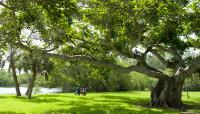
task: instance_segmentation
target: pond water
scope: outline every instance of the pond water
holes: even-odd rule
[[[33,94],[42,94],[53,93],[57,93],[62,91],[62,89],[60,88],[49,88],[39,87],[35,87],[33,90]],[[13,87],[0,87],[0,94],[16,94],[15,88]],[[21,94],[24,95],[27,89],[27,87],[20,87]]]

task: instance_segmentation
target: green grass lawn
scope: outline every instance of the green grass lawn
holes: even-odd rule
[[[174,109],[154,108],[148,108],[148,105],[150,93],[149,91],[133,91],[129,92],[115,92],[95,93],[90,93],[86,96],[76,96],[75,97],[73,93],[59,94],[53,94],[37,95],[33,95],[33,98],[31,100],[26,98],[27,97],[18,97],[11,95],[0,95],[0,114],[135,114],[139,113],[144,114],[169,113],[191,113],[200,112],[200,92],[189,92],[190,98],[187,98],[186,93],[183,93],[183,97],[184,103],[188,104],[189,105],[187,110],[183,111]]]

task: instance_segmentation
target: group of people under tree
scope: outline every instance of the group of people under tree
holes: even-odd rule
[[[78,86],[75,91],[75,95],[79,95],[78,96],[81,94],[84,96],[86,96],[86,87],[84,85],[82,88],[79,86]]]

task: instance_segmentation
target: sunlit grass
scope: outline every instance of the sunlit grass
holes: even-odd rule
[[[75,97],[73,93],[61,94],[55,94],[35,95],[31,100],[24,97],[16,97],[12,95],[0,95],[0,114],[135,114],[139,113],[144,114],[167,113],[171,114],[172,113],[179,113],[184,110],[169,109],[159,108],[149,108],[148,105],[150,95],[149,91],[138,92],[140,91],[133,91],[131,92],[116,92],[94,93],[90,93],[86,96],[76,96]],[[200,112],[200,92],[189,92],[190,98],[187,98],[186,93],[183,93],[183,100],[189,105],[188,107],[189,109],[183,111],[195,113],[196,112]]]

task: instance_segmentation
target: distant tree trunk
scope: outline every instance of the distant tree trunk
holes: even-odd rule
[[[32,77],[31,78],[30,80],[29,78],[29,84],[27,90],[25,94],[26,95],[28,96],[29,89],[30,91]]]
[[[28,98],[31,99],[32,95],[32,91],[34,86],[35,78],[36,80],[37,70],[36,65],[36,61],[33,61],[32,66],[32,78],[29,84],[29,86],[27,90],[26,95],[28,95]]]
[[[13,56],[14,56],[12,52],[10,59],[10,65],[12,70],[13,80],[14,78],[14,83],[16,91],[16,95],[19,96],[21,96],[21,91],[20,93],[19,85],[16,72],[15,62]]]
[[[159,80],[157,84],[153,89],[151,92],[151,99],[150,106],[161,107],[170,107],[179,108],[183,106],[182,99],[181,101],[182,93],[182,89],[184,81],[184,79],[177,79],[173,77],[167,77],[169,78],[161,79]]]
[[[187,97],[190,98],[188,91],[187,89]]]

